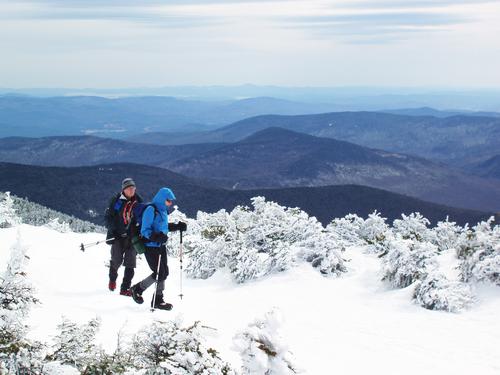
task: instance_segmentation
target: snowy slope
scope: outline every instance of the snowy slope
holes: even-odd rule
[[[166,286],[166,299],[174,304],[174,311],[150,313],[148,305],[152,290],[145,292],[145,305],[137,305],[129,298],[107,291],[107,264],[110,247],[104,244],[91,247],[84,253],[79,250],[79,244],[102,240],[101,234],[59,233],[48,228],[22,225],[16,228],[0,229],[0,273],[4,269],[18,232],[29,249],[28,279],[35,285],[41,304],[32,310],[29,321],[33,337],[48,341],[54,336],[62,316],[83,323],[96,316],[102,317],[102,324],[99,339],[107,350],[111,351],[115,348],[118,331],[130,336],[155,319],[173,319],[181,315],[187,325],[197,320],[214,329],[207,329],[207,339],[212,346],[221,352],[221,357],[239,368],[240,359],[232,347],[232,337],[255,319],[275,307],[279,308],[284,318],[284,334],[297,363],[309,374],[467,374],[474,373],[483,375],[500,373],[500,319],[500,288],[481,287],[479,291],[480,300],[468,311],[458,314],[426,310],[411,302],[412,287],[400,290],[391,290],[379,280],[379,260],[374,254],[364,254],[361,248],[349,248],[344,254],[349,270],[342,278],[324,278],[308,264],[302,264],[292,270],[241,285],[234,284],[228,275],[220,271],[208,280],[184,280],[184,300],[179,299],[179,265],[177,259],[169,258],[170,273]],[[135,281],[150,273],[144,259],[140,259]],[[453,273],[453,257],[445,253],[440,261]],[[174,234],[171,240],[178,241]]]

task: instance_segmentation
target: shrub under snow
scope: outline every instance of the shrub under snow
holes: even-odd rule
[[[474,297],[470,285],[459,281],[450,281],[442,274],[435,272],[430,272],[423,280],[419,281],[415,289],[414,298],[421,306],[431,310],[442,310],[452,312],[459,312],[470,306],[474,301]]]
[[[195,322],[191,327],[181,327],[180,322],[173,321],[156,322],[140,331],[134,338],[131,353],[133,364],[136,369],[135,374],[189,375],[193,374],[208,375],[231,375],[235,374],[228,364],[221,359],[215,349],[205,346],[202,340],[201,327],[199,322]]]
[[[285,208],[273,202],[268,202],[262,197],[252,198],[253,209],[238,206],[229,214],[224,209],[214,214],[198,213],[196,222],[192,223],[185,242],[186,253],[190,255],[186,271],[189,276],[196,278],[208,278],[220,268],[227,267],[235,281],[240,283],[261,277],[270,273],[284,271],[294,266],[300,258],[310,262],[324,274],[339,274],[346,271],[338,247],[318,221],[297,208]]]
[[[281,330],[282,318],[278,311],[274,310],[269,312],[262,318],[257,319],[253,322],[244,330],[238,333],[234,338],[234,348],[239,351],[243,362],[241,371],[241,375],[286,375],[297,374],[301,372],[294,363],[292,355],[282,337]]]
[[[365,222],[362,218],[355,214],[349,214],[344,217],[340,218],[335,218],[327,225],[326,230],[330,235],[332,240],[336,242],[339,246],[344,247],[354,246],[363,244],[363,238],[359,235]]]
[[[430,241],[432,238],[432,231],[427,227],[430,225],[430,221],[417,212],[418,213],[412,213],[409,215],[402,214],[402,219],[398,219],[394,220],[393,225],[393,233],[399,235],[404,239],[414,240],[422,242],[426,241]]]
[[[376,210],[373,213],[369,215],[367,219],[363,222],[359,228],[358,234],[360,238],[368,244],[374,246],[378,250],[378,246],[386,240],[389,233],[390,232],[389,227],[386,222],[386,218],[383,218]]]
[[[457,251],[457,255],[462,259],[461,268],[461,274],[463,281],[475,281],[479,282],[488,281],[500,286],[500,225],[492,226],[493,221],[493,217],[487,221],[479,223],[471,230],[466,228],[461,235]]]
[[[459,245],[460,236],[462,232],[463,228],[459,226],[454,222],[450,222],[447,217],[446,220],[438,222],[436,226],[433,229],[432,243],[434,243],[438,248],[440,252],[452,249],[456,249]]]
[[[48,360],[57,362],[63,365],[69,365],[76,368],[82,373],[111,373],[106,371],[107,356],[103,349],[95,344],[95,338],[100,327],[100,319],[96,318],[83,325],[79,325],[71,321],[64,319],[58,326],[59,332],[55,338],[55,342],[52,353],[48,356]]]
[[[410,239],[404,239],[397,237],[388,242],[387,247],[387,253],[382,260],[383,280],[389,281],[393,287],[400,288],[404,288],[423,278],[429,272],[437,267],[436,257],[437,251],[437,247],[431,243],[414,241]]]

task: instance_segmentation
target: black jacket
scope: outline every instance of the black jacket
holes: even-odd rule
[[[123,237],[130,234],[128,223],[124,222],[123,213],[128,201],[129,202],[133,202],[134,200],[138,203],[142,203],[143,201],[142,197],[136,193],[132,199],[128,200],[122,193],[118,193],[111,198],[108,206],[105,212],[104,218],[105,220],[105,225],[108,230],[107,238],[114,238]]]

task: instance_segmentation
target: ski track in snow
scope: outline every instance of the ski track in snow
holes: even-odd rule
[[[107,351],[115,349],[118,331],[128,338],[151,321],[182,318],[187,325],[198,319],[202,324],[215,329],[206,329],[207,341],[237,368],[240,364],[238,354],[232,350],[232,337],[249,323],[274,307],[278,307],[284,317],[283,334],[298,364],[309,374],[443,374],[500,374],[500,318],[500,287],[478,286],[478,302],[468,311],[458,314],[425,310],[411,301],[413,287],[392,291],[379,278],[380,261],[376,255],[363,253],[362,248],[350,248],[344,254],[350,272],[339,278],[325,278],[305,262],[291,270],[241,285],[233,283],[227,271],[219,271],[209,280],[193,280],[184,278],[184,300],[179,299],[179,264],[176,258],[169,258],[170,275],[166,283],[165,298],[174,304],[174,311],[148,311],[153,287],[144,293],[145,303],[139,306],[129,298],[107,290],[109,246],[104,244],[91,247],[82,253],[78,245],[104,239],[100,234],[58,233],[48,228],[23,225],[17,228],[0,229],[0,268],[3,272],[18,231],[29,250],[28,277],[37,290],[37,296],[43,303],[32,309],[29,321],[32,336],[47,342],[56,334],[56,327],[63,316],[81,324],[98,315],[103,321],[98,339]],[[134,283],[151,273],[144,259],[139,258]],[[453,274],[453,257],[444,253],[440,261],[448,267],[447,273]],[[124,271],[121,267],[118,282],[118,288]],[[172,234],[173,241],[178,240],[178,234]]]

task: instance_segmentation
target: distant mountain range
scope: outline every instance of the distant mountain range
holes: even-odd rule
[[[202,144],[171,146],[132,143],[114,139],[91,136],[58,136],[54,137],[31,138],[21,137],[14,137],[0,138],[0,161],[45,166],[61,166],[70,167],[122,162],[130,162],[155,166],[166,166],[176,160],[197,155],[223,146],[226,144]]]
[[[184,100],[171,97],[128,97],[111,99],[102,97],[82,96],[38,98],[33,96],[0,96],[0,136],[30,136],[34,137],[62,135],[101,135],[111,137],[124,137],[139,133],[160,131],[179,132],[206,131],[249,117],[264,114],[290,114],[317,113],[335,110],[335,106],[330,104],[314,104],[263,97],[235,100],[215,101]]]
[[[166,168],[199,181],[207,181],[212,185],[224,188],[241,189],[274,188],[355,184],[379,188],[450,206],[484,210],[500,210],[500,181],[466,175],[459,171],[420,158],[363,147],[350,143],[327,138],[320,138],[280,128],[269,128],[254,134],[238,142],[225,144],[198,144],[178,146],[147,145],[94,137],[51,137],[38,139],[24,138],[10,138],[0,139],[0,161],[49,166],[79,166],[123,162],[131,162]]]
[[[350,143],[326,138],[320,138],[279,128],[269,128],[254,134],[240,141],[171,163],[169,168],[179,173],[195,178],[210,180],[223,187],[244,189],[355,184],[380,188],[442,204],[486,210],[500,210],[500,181],[492,181],[466,175],[457,170],[419,158],[367,148]]]
[[[429,107],[422,107],[418,108],[409,108],[386,110],[377,111],[380,112],[389,113],[398,115],[421,116],[431,116],[440,118],[444,118],[454,116],[465,115],[469,116],[490,117],[500,117],[500,112],[471,111],[459,110],[439,110]]]
[[[422,88],[368,87],[294,87],[266,86],[249,84],[234,86],[184,86],[101,89],[92,88],[82,89],[60,88],[44,88],[22,89],[0,88],[0,94],[14,96],[29,95],[47,97],[76,95],[114,97],[133,96],[164,96],[206,101],[235,100],[243,98],[270,97],[299,102],[328,103],[334,103],[336,108],[330,110],[344,111],[349,110],[355,111],[366,110],[372,111],[389,108],[407,108],[432,107],[442,109],[459,108],[471,111],[500,111],[500,90],[450,90]]]
[[[162,96],[109,98],[86,96],[51,97],[46,98],[12,95],[0,96],[0,137],[15,136],[96,135],[124,139],[135,142],[175,145],[197,143],[235,142],[267,127],[280,127],[317,136],[337,139],[387,151],[410,154],[462,167],[478,164],[497,154],[500,147],[500,114],[492,112],[476,112],[468,110],[458,110],[444,111],[426,107],[387,110],[383,112],[342,112],[324,113],[341,110],[338,103],[305,102],[279,99],[272,97],[255,97],[237,100],[188,100]]]
[[[463,115],[441,118],[429,116],[412,116],[373,112],[337,112],[324,114],[289,116],[265,115],[246,119],[212,131],[178,135],[170,134],[168,140],[170,144],[203,143],[222,142],[226,143],[239,141],[258,131],[271,127],[279,127],[316,136],[346,141],[367,147],[414,155],[460,167],[481,162],[497,154],[500,147],[500,118],[496,117],[467,116]],[[159,137],[149,140],[153,144]]]
[[[10,191],[17,195],[56,210],[87,220],[102,224],[104,209],[110,197],[120,189],[121,180],[128,175],[136,180],[139,192],[149,201],[159,187],[168,186],[173,189],[178,199],[179,209],[191,217],[195,216],[197,211],[213,212],[223,208],[230,210],[237,205],[249,205],[251,196],[264,196],[268,199],[290,207],[299,207],[326,224],[334,217],[341,217],[349,213],[356,213],[364,217],[376,209],[391,221],[399,217],[403,213],[420,212],[434,222],[444,219],[448,216],[462,225],[466,222],[475,223],[488,217],[488,213],[447,207],[378,189],[354,185],[258,190],[227,190],[203,186],[183,176],[164,169],[133,164],[112,164],[87,167],[64,168],[60,167],[43,167],[6,163],[0,163],[0,191]]]

